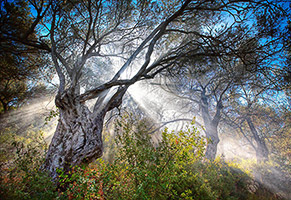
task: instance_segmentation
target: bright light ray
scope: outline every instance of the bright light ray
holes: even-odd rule
[[[17,132],[16,134],[22,135],[24,130],[28,127],[35,131],[43,130],[45,134],[44,137],[48,142],[54,133],[57,121],[57,118],[54,118],[46,123],[45,119],[49,116],[51,110],[56,110],[54,102],[54,98],[51,96],[45,96],[47,97],[42,97],[30,99],[28,103],[22,107],[16,110],[11,111],[5,115],[1,121],[3,127],[9,127],[16,128]]]

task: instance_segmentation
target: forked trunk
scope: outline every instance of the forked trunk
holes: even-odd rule
[[[71,100],[75,99],[68,94],[61,98],[57,96],[56,100],[56,104],[59,108],[59,119],[55,134],[52,139],[43,168],[48,171],[55,181],[58,176],[56,170],[61,168],[64,172],[68,172],[72,166],[90,162],[94,159],[101,157],[103,152],[102,134],[103,122],[106,113],[104,109],[98,113],[92,113],[86,106]]]

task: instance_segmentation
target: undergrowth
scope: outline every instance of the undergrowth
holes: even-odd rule
[[[128,115],[117,121],[115,127],[115,144],[113,149],[115,153],[113,159],[109,162],[101,158],[88,165],[73,167],[70,174],[64,174],[62,169],[58,169],[59,177],[58,184],[52,182],[49,176],[40,170],[44,159],[46,145],[41,134],[33,135],[32,139],[23,138],[11,134],[1,135],[1,146],[6,147],[7,151],[1,151],[1,170],[0,199],[70,199],[74,200],[89,199],[140,199],[187,199],[214,200],[221,199],[225,200],[246,199],[279,199],[281,198],[254,181],[250,169],[244,169],[238,164],[231,162],[227,162],[220,158],[210,162],[204,158],[204,151],[206,142],[192,122],[186,129],[177,132],[164,130],[158,142],[153,142],[152,137],[148,133],[147,123],[143,120],[137,121]],[[57,189],[56,185],[68,187],[63,193]],[[11,156],[2,156],[3,152]]]

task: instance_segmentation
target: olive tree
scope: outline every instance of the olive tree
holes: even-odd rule
[[[230,13],[237,21],[244,10],[255,10],[266,3],[259,1],[211,1],[205,0],[201,1],[185,0],[170,1],[126,0],[88,0],[84,1],[66,0],[62,1],[52,0],[30,0],[28,2],[27,12],[32,12],[24,19],[30,23],[17,35],[14,30],[1,30],[1,39],[20,42],[28,48],[35,48],[49,55],[58,76],[59,81],[57,94],[55,98],[55,103],[59,110],[59,120],[47,154],[43,169],[49,171],[53,178],[57,178],[56,168],[62,169],[67,172],[72,166],[90,162],[95,159],[102,156],[103,150],[102,134],[104,117],[108,112],[121,105],[123,97],[129,86],[140,80],[151,79],[166,69],[170,68],[183,59],[192,58],[215,53],[206,51],[212,46],[204,39],[211,37],[204,32],[207,27],[202,27],[200,23],[220,17],[223,13]],[[115,72],[111,77],[103,77],[103,73],[98,73],[99,77],[92,78],[106,81],[84,87],[84,83],[90,83],[86,68],[90,66],[101,71],[105,66]],[[130,77],[124,78],[123,73],[131,67],[132,73]],[[89,109],[86,102],[95,99],[93,109]],[[36,33],[39,37],[31,39],[30,35]],[[120,58],[122,62],[114,62],[113,58]],[[12,5],[13,3],[5,1],[4,5]],[[26,3],[21,0],[17,2]]]

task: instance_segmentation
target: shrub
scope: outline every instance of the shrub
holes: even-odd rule
[[[71,183],[67,191],[63,194],[62,198],[77,199],[199,199],[203,200],[230,199],[247,199],[250,193],[247,188],[248,176],[240,170],[234,167],[230,167],[227,163],[219,159],[212,162],[203,160],[206,141],[199,134],[193,123],[183,131],[175,132],[169,132],[166,128],[162,133],[159,143],[155,144],[152,140],[151,135],[147,134],[147,123],[142,120],[137,122],[129,116],[125,116],[120,120],[116,122],[116,154],[112,164],[100,159],[86,167],[76,169],[74,176],[63,178],[65,179],[59,180],[64,182],[68,179]]]
[[[199,136],[196,128],[191,124],[186,131],[170,132],[166,129],[162,134],[159,144],[154,144],[150,136],[147,132],[146,121],[135,122],[129,115],[116,122],[116,133],[118,133],[116,140],[116,154],[112,165],[100,159],[86,168],[77,171],[80,173],[71,177],[69,181],[72,182],[65,196],[77,199],[103,198],[110,199],[160,199],[175,198],[176,194],[185,197],[188,195],[187,191],[183,191],[183,194],[178,194],[173,190],[174,184],[186,174],[184,168],[188,165],[202,159],[205,143],[205,139]]]
[[[9,155],[10,155],[8,160],[3,160],[2,165],[0,180],[1,180],[0,189],[0,195],[1,199],[54,199],[57,195],[56,188],[54,184],[46,173],[41,171],[40,168],[43,161],[46,149],[46,144],[44,141],[43,134],[40,130],[40,132],[31,132],[29,137],[23,137],[12,134],[5,135],[4,139],[5,146],[10,150]]]

